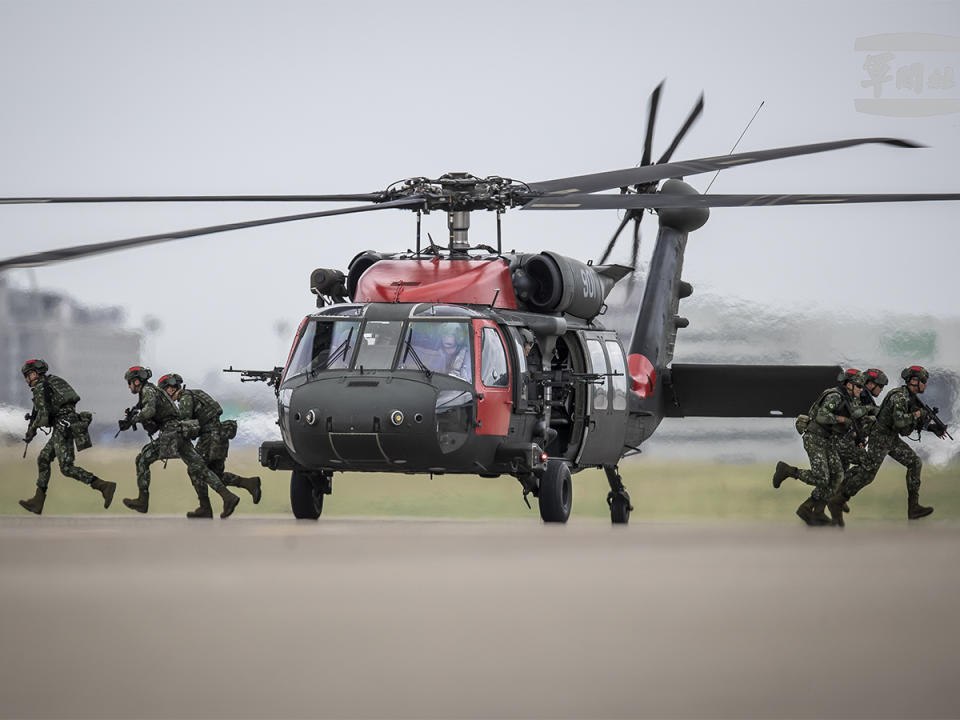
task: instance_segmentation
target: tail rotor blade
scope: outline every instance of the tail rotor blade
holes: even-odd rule
[[[651,161],[653,133],[660,95],[665,81],[662,81],[654,90],[650,97],[644,149],[641,161],[641,166],[649,165]]]
[[[658,161],[658,164],[668,162],[681,141],[697,119],[698,119],[704,108],[704,94],[701,93],[699,100],[674,138],[671,144]]]

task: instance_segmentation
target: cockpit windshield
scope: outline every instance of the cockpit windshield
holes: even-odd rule
[[[314,372],[348,367],[358,337],[359,321],[353,320],[312,321],[305,327],[290,361],[285,377],[289,378],[308,372]]]
[[[472,382],[472,349],[470,341],[470,326],[468,322],[410,321],[404,336],[397,369],[419,369],[418,358],[429,371],[458,377],[468,382]]]
[[[425,371],[450,375],[473,383],[473,356],[470,321],[413,320],[409,322],[398,320],[361,320],[331,319],[312,319],[306,326],[292,355],[285,377],[290,378],[310,372],[361,367],[365,370],[393,369],[396,357],[396,368]]]

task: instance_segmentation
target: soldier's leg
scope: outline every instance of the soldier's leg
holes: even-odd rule
[[[822,513],[830,494],[830,489],[832,480],[829,455],[829,439],[805,433],[803,441],[804,447],[810,459],[811,466],[809,470],[799,470],[798,477],[801,481],[814,487],[810,497],[797,508],[797,514],[807,525],[817,525],[830,524],[830,520]]]
[[[841,493],[849,499],[856,495],[860,490],[874,480],[889,450],[896,438],[882,433],[873,433],[871,437],[863,460],[856,470],[846,474],[841,490]]]
[[[149,489],[151,478],[150,465],[160,459],[161,454],[159,441],[152,441],[143,447],[137,456],[135,462],[137,473],[138,496],[136,499],[124,498],[123,502],[126,507],[146,514],[149,504]]]
[[[229,517],[239,502],[239,498],[229,491],[217,475],[209,469],[203,459],[197,452],[191,443],[186,440],[181,440],[178,446],[178,454],[187,466],[189,475],[194,482],[207,484],[223,498],[223,510],[221,514],[221,518]]]
[[[908,446],[902,439],[898,438],[888,453],[894,460],[907,468],[906,477],[906,483],[908,494],[908,519],[916,519],[924,517],[934,512],[931,506],[923,506],[919,504],[919,492],[921,481],[920,477],[922,466],[922,462],[913,449]]]
[[[235,487],[239,487],[244,489],[250,493],[254,504],[260,503],[261,495],[261,481],[259,476],[249,477],[242,477],[230,472],[225,471],[225,460],[211,461],[208,465],[222,480],[225,485]]]
[[[116,489],[116,484],[112,482],[106,482],[79,466],[74,464],[75,454],[73,439],[57,429],[54,434],[55,449],[61,472],[65,475],[91,487],[95,490],[100,492],[104,501],[104,509],[109,508]]]
[[[20,500],[19,503],[24,509],[36,514],[41,514],[45,501],[46,493],[49,483],[51,461],[55,454],[55,449],[51,438],[41,450],[38,456],[37,462],[38,466],[38,476],[35,494],[32,498],[24,500]]]

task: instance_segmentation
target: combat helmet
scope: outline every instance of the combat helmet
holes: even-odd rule
[[[157,383],[158,387],[162,389],[169,387],[178,388],[183,385],[183,381],[182,377],[175,373],[169,373],[160,377]]]
[[[124,377],[127,383],[131,382],[135,379],[139,379],[145,383],[152,376],[152,372],[149,368],[145,368],[140,366],[133,366],[128,369],[125,374]]]
[[[44,375],[49,369],[48,364],[42,359],[37,358],[26,361],[20,370],[25,378],[31,371],[37,372],[40,375]]]
[[[912,378],[917,377],[922,382],[926,383],[929,378],[929,372],[923,367],[918,365],[914,365],[902,370],[901,374],[901,378],[909,384],[909,382]]]
[[[889,381],[888,378],[883,371],[877,368],[870,368],[863,372],[865,381],[871,381],[882,388],[887,385]]]
[[[853,368],[849,368],[841,373],[838,378],[838,382],[841,386],[848,382],[852,383],[858,387],[862,387],[865,383],[864,375],[860,370]]]

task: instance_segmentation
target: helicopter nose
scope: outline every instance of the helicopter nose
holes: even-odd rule
[[[459,445],[454,435],[466,437],[469,413],[460,412],[454,420],[462,432],[450,434],[451,412],[445,407],[450,391],[443,391],[422,380],[399,377],[366,377],[321,378],[310,382],[292,392],[287,423],[294,456],[307,467],[351,467],[372,469],[377,466],[393,468],[408,466],[410,470],[436,466],[454,444]],[[456,394],[467,396],[452,406],[453,410],[472,400],[472,393],[461,390]]]

